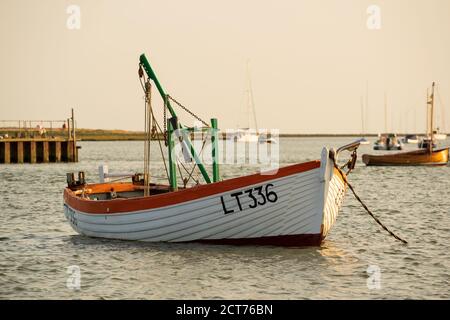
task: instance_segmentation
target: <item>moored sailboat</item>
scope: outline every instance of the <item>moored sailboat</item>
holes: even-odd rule
[[[386,133],[384,134],[380,134],[377,141],[374,144],[374,150],[384,150],[388,151],[393,150],[402,150],[403,148],[401,141],[398,138],[396,134],[390,133]]]
[[[447,165],[449,160],[449,148],[444,148],[436,150],[434,149],[433,124],[434,100],[434,94],[435,83],[432,84],[432,91],[429,97],[427,93],[427,115],[430,114],[431,123],[429,132],[425,135],[431,137],[424,141],[423,148],[418,150],[406,152],[380,155],[372,155],[364,154],[362,157],[363,162],[368,166],[434,166]],[[427,125],[429,120],[427,116]],[[428,114],[428,107],[430,111]]]

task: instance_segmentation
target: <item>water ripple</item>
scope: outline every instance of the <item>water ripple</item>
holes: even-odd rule
[[[0,173],[0,276],[0,298],[97,299],[133,298],[138,299],[270,299],[449,299],[450,295],[448,288],[450,280],[450,198],[448,194],[450,179],[450,167],[436,168],[366,168],[360,161],[350,178],[357,191],[383,222],[410,242],[406,247],[395,241],[376,225],[353,198],[348,196],[337,222],[321,248],[242,247],[189,244],[156,244],[92,239],[75,234],[65,220],[62,211],[62,191],[65,185],[65,172],[85,170],[89,182],[96,181],[98,164],[107,163],[113,171],[141,171],[142,142],[82,142],[81,163],[73,164],[23,165],[2,165]],[[300,162],[318,158],[323,145],[336,146],[347,143],[349,139],[309,139],[283,139],[280,146],[282,164]],[[79,266],[81,273],[81,290],[67,289],[68,266]],[[381,280],[379,289],[368,289],[368,266],[377,266],[381,272]],[[225,178],[255,171],[256,167],[240,167],[224,166],[222,171]],[[154,168],[161,169],[161,159],[155,159]],[[362,146],[362,153],[371,150],[366,146]]]

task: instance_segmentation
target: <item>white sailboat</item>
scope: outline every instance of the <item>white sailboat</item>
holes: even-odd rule
[[[378,139],[374,144],[373,150],[384,150],[388,151],[393,150],[402,150],[403,146],[401,141],[397,136],[397,134],[393,133],[389,133],[387,130],[387,96],[385,92],[384,99],[384,119],[385,133],[382,133],[378,134]]]
[[[247,62],[247,88],[245,92],[245,97],[247,109],[246,108],[247,116],[247,127],[243,128],[237,129],[235,135],[235,140],[238,142],[242,142],[249,143],[253,142],[266,143],[276,143],[276,140],[269,136],[261,133],[258,129],[256,114],[254,99],[250,74],[249,66],[249,62]],[[251,128],[251,118],[253,118],[255,129]]]

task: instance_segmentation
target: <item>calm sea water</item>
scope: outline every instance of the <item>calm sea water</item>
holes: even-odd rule
[[[125,299],[202,299],[362,299],[450,299],[450,167],[432,168],[378,168],[366,167],[360,162],[350,178],[358,193],[385,224],[409,242],[406,246],[389,237],[362,209],[349,193],[337,222],[322,246],[309,248],[250,247],[219,246],[192,244],[157,244],[93,239],[77,235],[70,227],[63,215],[62,198],[66,172],[84,170],[90,182],[97,181],[97,168],[99,164],[108,164],[111,172],[141,172],[143,142],[81,142],[80,163],[71,164],[0,165],[0,299]],[[318,159],[323,145],[337,146],[350,142],[348,138],[301,138],[280,140],[281,165]],[[79,266],[81,274],[80,290],[72,290],[67,287],[68,271],[69,266]],[[225,177],[237,176],[256,169],[248,166],[224,166],[221,171]],[[359,153],[372,152],[370,146],[362,146]],[[156,161],[153,172],[162,170],[161,163]]]

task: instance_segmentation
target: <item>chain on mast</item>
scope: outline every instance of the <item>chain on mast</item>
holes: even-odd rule
[[[151,95],[151,84],[149,78],[145,83],[145,129],[144,152],[144,196],[150,196],[150,153],[151,155],[150,149],[152,129],[152,120],[153,114],[152,116]]]

